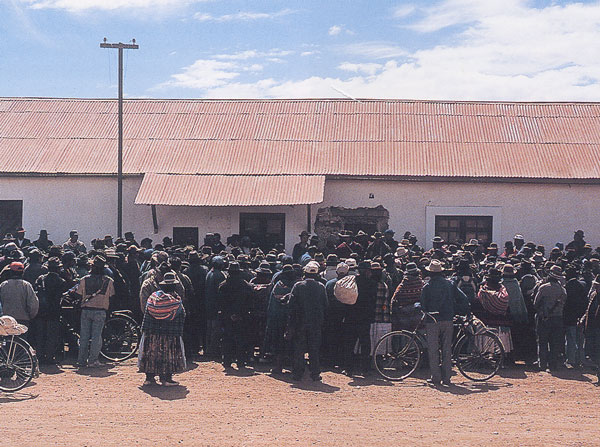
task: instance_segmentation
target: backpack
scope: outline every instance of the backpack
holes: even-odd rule
[[[337,300],[344,304],[350,305],[354,305],[356,303],[358,296],[358,289],[356,283],[356,279],[354,275],[348,275],[338,280],[335,284],[333,293]]]

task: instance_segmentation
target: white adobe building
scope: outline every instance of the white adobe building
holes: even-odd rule
[[[407,229],[416,235],[425,247],[436,233],[451,241],[474,238],[500,244],[519,233],[550,248],[558,241],[568,243],[575,229],[584,229],[588,243],[600,245],[600,103],[526,103],[372,100],[335,100],[131,100],[125,101],[123,230],[158,241],[166,235],[180,241],[200,239],[208,232],[249,235],[266,245],[282,241],[290,251],[300,232],[308,227],[325,238],[343,229],[375,231],[391,228],[401,235]],[[34,241],[40,229],[47,229],[51,240],[61,244],[75,228],[87,246],[92,238],[116,233],[117,205],[117,105],[111,100],[0,98],[0,232],[9,232],[22,225]]]

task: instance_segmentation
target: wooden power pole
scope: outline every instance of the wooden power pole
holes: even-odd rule
[[[122,170],[123,152],[123,49],[137,49],[140,47],[135,43],[135,39],[132,39],[132,44],[116,43],[107,43],[107,39],[104,37],[104,42],[100,44],[100,48],[107,48],[118,49],[118,170],[117,174],[118,180],[118,191],[117,230],[117,237],[122,237],[123,213],[122,205],[123,199],[123,174]]]

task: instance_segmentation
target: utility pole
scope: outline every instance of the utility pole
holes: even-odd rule
[[[101,48],[114,48],[118,49],[118,136],[118,170],[117,174],[118,180],[118,188],[117,233],[117,237],[122,237],[123,209],[122,210],[123,192],[123,174],[122,170],[123,152],[123,49],[137,49],[140,47],[135,43],[135,39],[132,39],[132,44],[116,43],[107,43],[107,39],[105,37],[104,40],[100,45]]]

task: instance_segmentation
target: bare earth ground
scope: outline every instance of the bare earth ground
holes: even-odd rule
[[[460,376],[454,376],[455,386],[444,392],[426,386],[422,380],[412,379],[401,384],[391,384],[372,377],[351,379],[336,373],[324,373],[324,384],[315,384],[307,378],[301,383],[292,383],[290,373],[278,379],[270,376],[266,365],[246,373],[236,372],[226,376],[221,365],[214,363],[195,363],[187,373],[176,376],[182,386],[171,388],[158,386],[141,389],[142,375],[136,372],[135,361],[78,372],[71,366],[42,368],[45,372],[32,384],[16,394],[0,394],[0,437],[4,445],[35,446],[59,445],[70,446],[156,445],[231,446],[391,446],[408,445],[439,446],[600,446],[600,389],[593,384],[597,381],[592,374],[563,370],[555,376],[546,373],[526,372],[523,367],[506,370],[486,384],[467,382]]]

